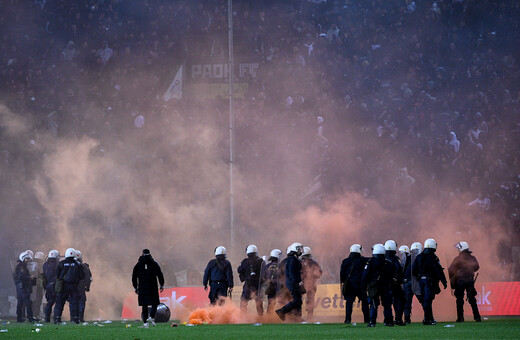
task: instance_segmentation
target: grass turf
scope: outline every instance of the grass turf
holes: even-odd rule
[[[0,329],[8,331],[0,333],[0,339],[141,339],[238,339],[242,340],[253,339],[390,339],[520,339],[520,319],[496,319],[477,323],[473,322],[457,323],[440,323],[435,326],[422,326],[419,322],[403,327],[383,327],[381,323],[374,328],[367,328],[365,324],[350,325],[338,324],[265,324],[256,326],[251,324],[229,325],[208,325],[171,327],[171,322],[159,324],[148,329],[140,328],[141,323],[115,321],[109,324],[103,323],[96,324],[90,323],[86,326],[69,324],[65,325],[44,324],[40,327],[27,323],[20,324],[16,323],[0,324]],[[444,327],[451,324],[455,327]],[[40,331],[36,332],[37,327]]]

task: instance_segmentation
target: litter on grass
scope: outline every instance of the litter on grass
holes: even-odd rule
[[[455,325],[445,325],[444,327],[446,328],[455,327]]]

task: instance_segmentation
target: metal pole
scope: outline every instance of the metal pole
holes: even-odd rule
[[[229,61],[229,70],[228,74],[229,78],[229,118],[230,160],[229,172],[230,178],[230,245],[232,252],[235,244],[234,208],[234,195],[233,174],[234,152],[234,79],[234,71],[233,48],[233,17],[232,0],[228,0],[228,39]]]

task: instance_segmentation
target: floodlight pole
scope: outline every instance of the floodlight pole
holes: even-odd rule
[[[229,138],[230,142],[229,146],[230,150],[229,172],[230,180],[230,243],[231,251],[233,251],[235,243],[234,209],[234,191],[233,174],[234,152],[234,69],[233,46],[233,17],[232,0],[228,0],[228,39],[229,61],[228,73],[229,85]]]

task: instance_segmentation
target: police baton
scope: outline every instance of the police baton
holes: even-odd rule
[[[476,281],[479,275],[479,274],[478,272],[473,280],[473,284],[475,284]],[[475,291],[475,297],[477,294],[475,287],[473,287],[474,293]],[[469,297],[467,293],[466,296],[466,301],[468,301]]]

